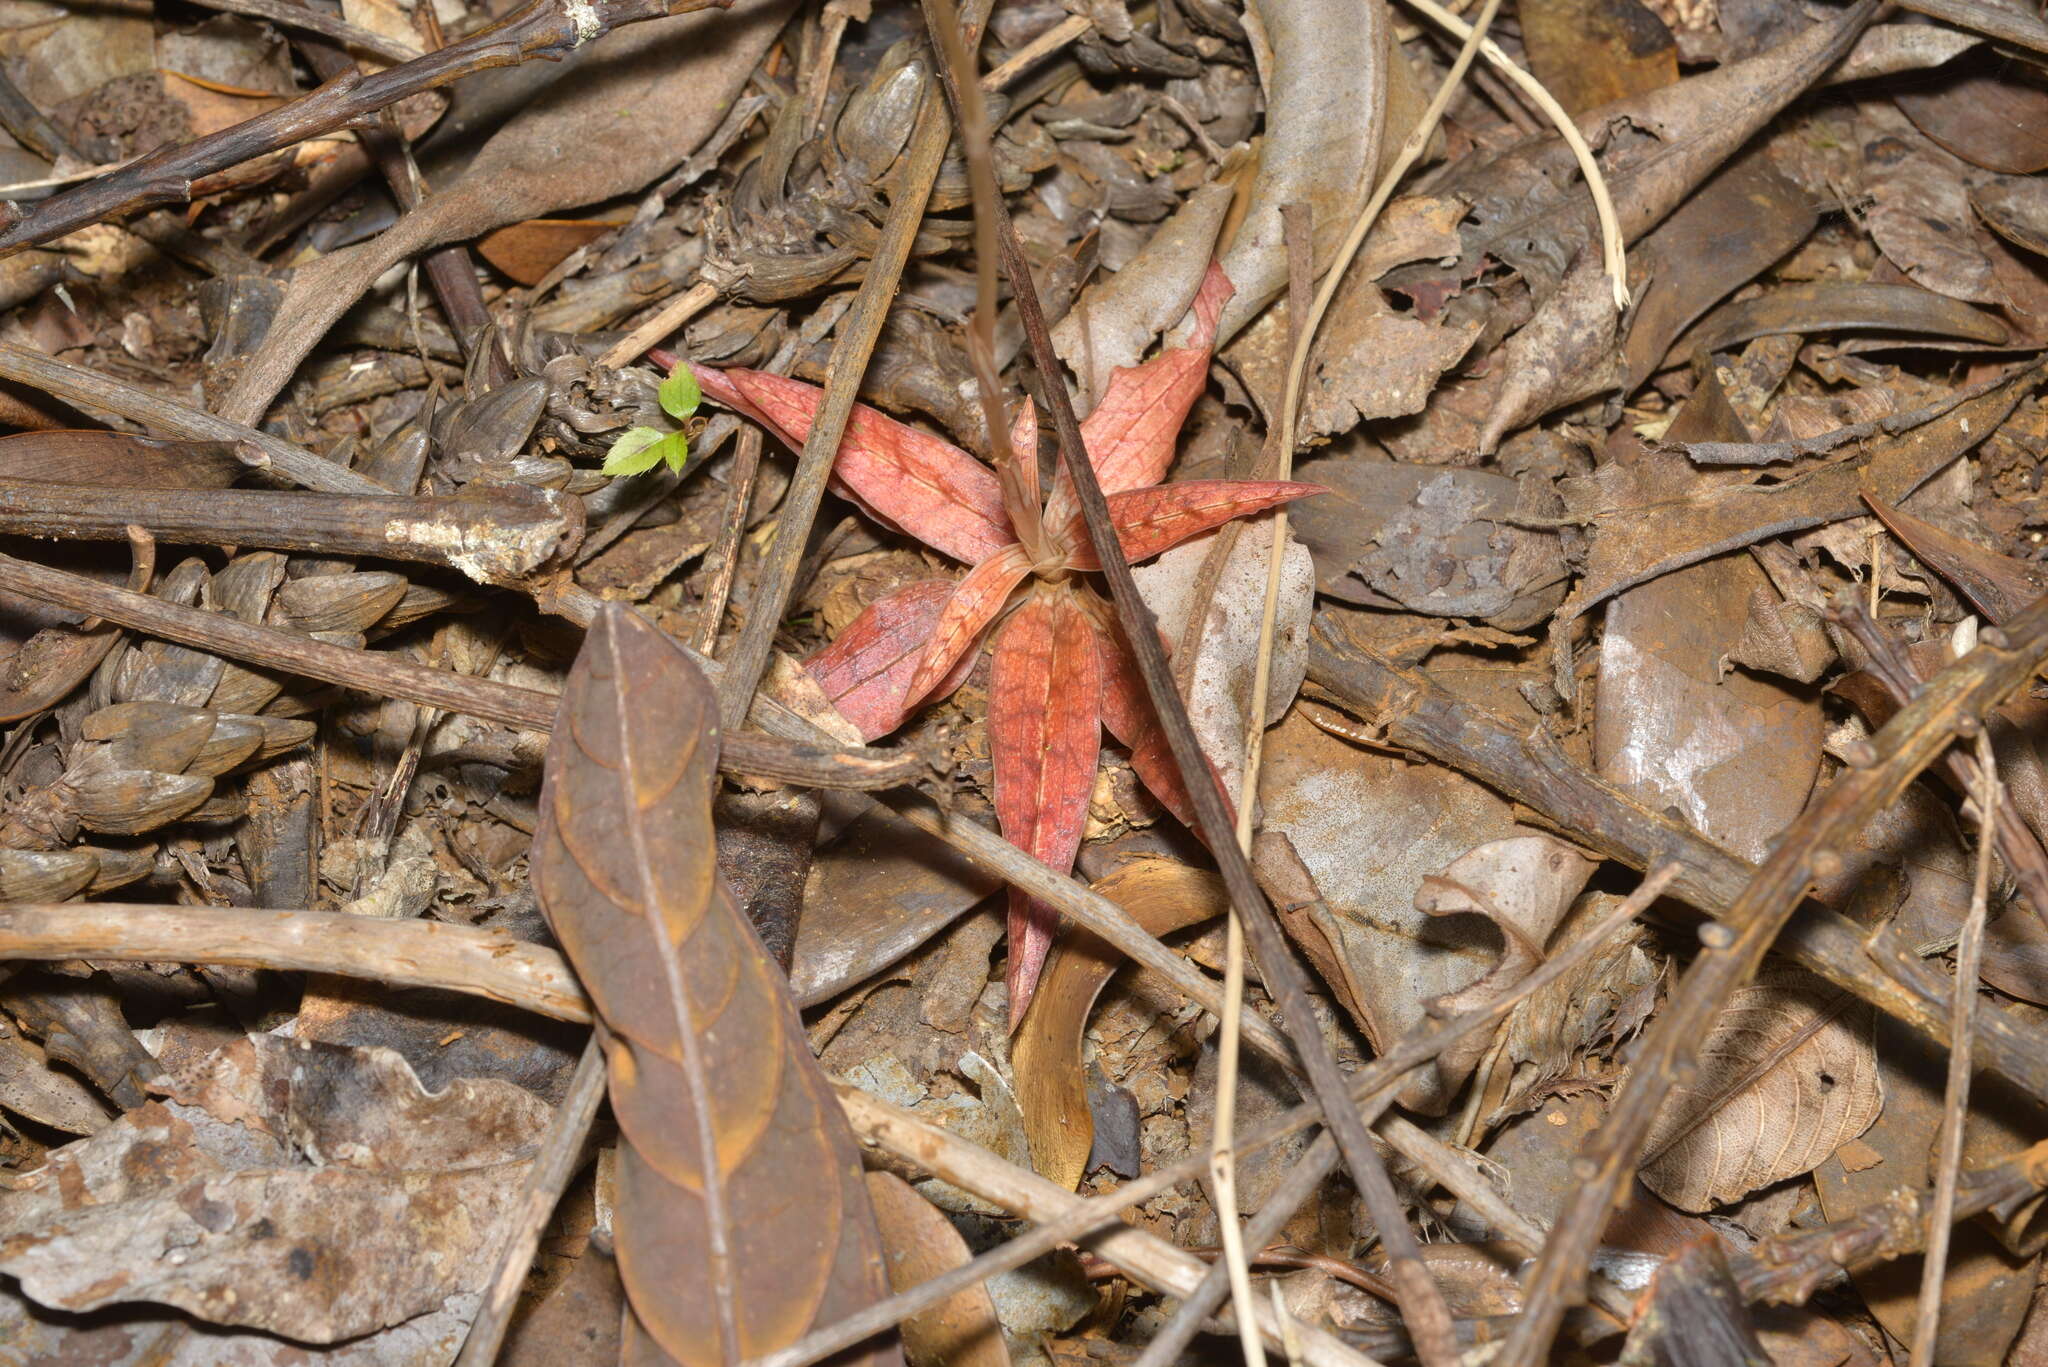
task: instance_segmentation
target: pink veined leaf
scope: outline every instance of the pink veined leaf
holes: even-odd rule
[[[933,579],[916,582],[871,604],[832,643],[810,657],[804,665],[839,711],[870,741],[899,727],[912,709],[905,696],[933,630],[956,586],[951,580]],[[963,667],[928,692],[940,696],[957,686],[967,672]]]
[[[1133,563],[1150,558],[1191,537],[1240,517],[1253,515],[1283,503],[1325,491],[1320,485],[1280,481],[1194,480],[1127,490],[1108,496],[1110,516],[1127,559]],[[1100,568],[1078,515],[1069,525],[1070,567],[1082,571]]]
[[[1000,482],[992,470],[953,444],[899,422],[866,405],[855,404],[833,465],[834,483],[883,520],[948,555],[971,565],[1016,540],[1003,507]],[[801,448],[822,398],[821,388],[761,371],[695,369],[704,393],[762,423],[793,448]]]
[[[984,630],[995,619],[1017,586],[1032,573],[1032,561],[1022,545],[1014,544],[976,566],[956,584],[932,630],[930,639],[905,694],[905,707],[914,708],[968,656]]]
[[[999,630],[995,642],[988,726],[996,812],[1008,841],[1062,873],[1071,869],[1084,828],[1100,750],[1100,665],[1094,623],[1066,591],[1038,592],[1029,597]],[[1011,1030],[1022,1020],[1049,950],[1058,915],[1052,907],[1010,890],[1008,970]]]
[[[1025,496],[1033,506],[1041,506],[1042,495],[1039,484],[1038,442],[1039,428],[1034,401],[1027,395],[1013,423],[1009,437],[1010,448],[1017,461]]]

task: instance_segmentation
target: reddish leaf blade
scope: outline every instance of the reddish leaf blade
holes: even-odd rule
[[[533,883],[547,917],[607,1029],[610,1096],[622,1137],[615,1243],[630,1310],[628,1359],[719,1367],[784,1346],[881,1298],[888,1290],[857,1150],[778,971],[717,878],[710,805],[716,760],[717,710],[712,690],[673,642],[632,613],[612,604],[596,619],[568,682],[548,757],[533,864]],[[865,1355],[876,1367],[901,1361],[892,1343]]]
[[[1133,563],[1150,558],[1191,537],[1239,517],[1257,514],[1283,503],[1325,491],[1320,485],[1283,481],[1196,480],[1132,489],[1108,496],[1111,519],[1127,559]],[[1077,571],[1100,568],[1078,518],[1070,524],[1069,543],[1075,547],[1069,562]]]
[[[957,670],[962,660],[971,656],[973,646],[1004,606],[1013,590],[1031,573],[1031,560],[1021,545],[1013,545],[975,567],[957,584],[942,610],[904,697],[906,709],[920,705],[935,688]]]
[[[1153,795],[1190,830],[1197,830],[1192,803],[1130,650],[1113,627],[1097,630],[1101,675],[1101,718],[1112,735],[1129,750],[1132,769]],[[1209,768],[1225,801],[1226,811],[1235,807],[1211,759]]]
[[[995,641],[988,727],[997,817],[1008,841],[1060,872],[1071,869],[1084,828],[1100,750],[1100,670],[1094,624],[1069,592],[1034,593],[1001,627]],[[1021,1021],[1050,947],[1057,914],[1053,908],[1010,890],[1008,974],[1011,1030]]]
[[[1019,465],[1025,495],[1034,507],[1042,507],[1042,493],[1040,488],[1038,455],[1039,425],[1034,400],[1027,394],[1013,424],[1009,436],[1010,448]]]
[[[1157,484],[1172,464],[1180,430],[1206,383],[1210,350],[1221,309],[1234,290],[1228,279],[1213,262],[1193,304],[1197,324],[1188,346],[1170,348],[1140,367],[1116,367],[1098,406],[1080,426],[1084,445],[1105,494]],[[1050,526],[1063,526],[1079,507],[1063,467],[1046,513]]]
[[[918,582],[874,602],[829,645],[806,660],[805,665],[838,710],[870,741],[899,727],[913,708],[908,692],[928,643],[956,586],[951,580],[937,579]],[[959,684],[966,671],[961,669],[927,693],[941,697]]]
[[[1003,506],[999,480],[993,471],[956,446],[889,418],[867,405],[855,405],[833,465],[834,480],[861,504],[890,524],[967,564],[976,564],[1015,540]],[[793,448],[801,448],[823,395],[818,387],[760,371],[695,369],[705,394],[758,420]]]

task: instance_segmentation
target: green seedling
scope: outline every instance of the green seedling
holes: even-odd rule
[[[629,429],[616,439],[607,453],[601,472],[608,476],[617,477],[644,474],[664,462],[676,473],[683,471],[688,455],[687,433],[680,429],[666,431],[651,426],[636,426]],[[686,362],[678,360],[668,377],[659,387],[658,400],[665,413],[680,423],[692,416],[701,402],[701,393],[695,377]]]

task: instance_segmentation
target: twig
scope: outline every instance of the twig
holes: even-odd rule
[[[1093,25],[1086,16],[1071,15],[1027,44],[983,76],[979,83],[983,90],[992,93],[1003,89],[1034,64],[1084,35]]]
[[[833,464],[870,358],[878,340],[945,154],[949,132],[943,109],[927,95],[922,101],[894,198],[853,305],[844,319],[828,363],[823,396],[800,454],[797,469],[780,504],[775,537],[764,558],[742,628],[725,663],[752,687],[764,670],[803,559],[804,549],[830,479]],[[979,14],[986,15],[989,0],[980,0]]]
[[[1877,757],[1868,768],[1849,768],[1790,826],[1723,922],[1701,927],[1702,950],[1665,1009],[1648,1028],[1628,1082],[1575,1165],[1578,1180],[1527,1283],[1526,1307],[1496,1361],[1503,1367],[1534,1367],[1545,1359],[1568,1304],[1577,1302],[1595,1244],[1660,1106],[1732,992],[1748,979],[1813,882],[1830,877],[1842,867],[1837,845],[1847,840],[1903,791],[1959,735],[1974,735],[1985,715],[2030,676],[2048,650],[2048,597],[2026,608],[2005,630],[1987,629],[1977,649],[1938,675],[1873,740]]]
[[[94,223],[153,206],[187,201],[200,178],[340,128],[411,95],[439,87],[479,71],[540,58],[557,58],[624,25],[731,3],[727,0],[537,0],[519,13],[455,44],[374,74],[342,76],[297,99],[208,136],[154,151],[107,175],[29,207],[9,204],[0,233],[0,255],[56,238]]]
[[[1194,807],[1199,831],[1217,859],[1219,870],[1317,1096],[1336,1135],[1349,1172],[1391,1254],[1394,1281],[1401,1287],[1403,1315],[1416,1330],[1425,1367],[1443,1367],[1456,1361],[1448,1308],[1429,1274],[1385,1167],[1356,1112],[1346,1105],[1343,1075],[1317,1024],[1300,967],[1233,836],[1235,820],[1217,787],[1172,677],[1153,617],[1141,598],[1110,519],[1105,498],[1087,453],[1039,303],[1029,266],[1000,196],[991,206],[1012,295],[1044,387],[1064,463],[1123,632]],[[937,71],[957,114],[961,100],[949,66],[941,63]],[[936,23],[937,11],[926,6],[927,27]]]
[[[1980,726],[1975,737],[1979,775],[1976,797],[1980,821],[1979,846],[1971,899],[1957,945],[1955,981],[1951,1010],[1951,1040],[1937,1155],[1934,1198],[1926,1213],[1925,1251],[1910,1358],[1911,1367],[1933,1367],[1941,1304],[1970,1098],[1973,1012],[1976,1001],[1995,834],[2002,793],[1988,730]]]
[[[605,367],[619,368],[632,363],[715,301],[717,294],[716,287],[707,282],[699,282],[684,293],[668,301],[603,354],[599,363]]]
[[[1957,27],[1984,34],[2008,43],[2038,52],[2048,52],[2048,25],[2023,11],[1973,0],[1901,0],[1901,8],[1942,20]]]
[[[746,523],[764,442],[760,428],[749,426],[740,435],[728,479],[727,507],[718,538],[709,552],[716,567],[700,607],[697,647],[702,654],[713,654],[741,555]]]
[[[1531,99],[1556,128],[1578,162],[1592,197],[1600,227],[1604,263],[1618,310],[1629,305],[1624,239],[1603,173],[1572,117],[1535,77],[1523,69],[1490,39],[1481,43],[1481,54]],[[1473,28],[1455,14],[1430,0],[1401,0],[1461,41],[1468,38]]]
[[[509,1232],[479,1311],[453,1367],[489,1367],[496,1359],[544,1228],[570,1179],[580,1166],[587,1136],[606,1092],[607,1072],[602,1029],[592,1030],[567,1091],[551,1118],[537,1156],[501,1225]]]
[[[393,39],[325,13],[310,5],[301,5],[290,0],[194,0],[203,8],[268,20],[281,26],[316,34],[336,44],[394,63],[407,63],[423,55],[418,47]]]
[[[551,730],[558,699],[551,693],[425,667],[384,653],[351,649],[286,631],[249,624],[227,615],[190,608],[5,556],[0,556],[0,590],[97,616],[141,632],[248,663],[390,697],[535,730]],[[894,787],[921,777],[928,767],[916,756],[869,748],[840,749],[729,730],[722,738],[721,769],[827,788]]]
[[[391,494],[385,486],[258,429],[223,419],[100,373],[63,362],[25,347],[0,341],[0,378],[18,381],[72,403],[130,418],[152,432],[173,437],[224,442],[237,448],[237,454],[257,468],[266,468],[304,488],[334,493],[366,495]]]
[[[32,481],[0,481],[0,534],[66,540],[125,541],[129,528],[139,526],[164,543],[234,545],[329,555],[366,556],[456,567],[480,583],[509,583],[533,574],[574,549],[580,537],[582,513],[578,499],[552,491],[516,485],[449,498],[419,498],[385,494],[373,497],[298,491],[125,488]]]
[[[1413,751],[1451,766],[1532,809],[1569,838],[1609,858],[1641,870],[1670,860],[1680,870],[1671,893],[1712,917],[1729,917],[1758,868],[1680,822],[1655,811],[1574,763],[1539,727],[1525,734],[1417,674],[1396,668],[1354,643],[1337,653],[1326,636],[1311,641],[1309,678],[1384,727],[1374,743]],[[1873,953],[1864,930],[1841,915],[1809,902],[1790,923],[1776,948],[1816,974],[1939,1042],[1947,1042],[1951,983],[1909,952],[1888,953],[1882,940]],[[2048,1103],[2048,1056],[2040,1050],[2036,1030],[1981,1002],[1974,1021],[1975,1047],[1985,1065],[2029,1095]]]

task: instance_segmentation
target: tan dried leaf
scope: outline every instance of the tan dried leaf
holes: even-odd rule
[[[1641,1178],[1654,1192],[1686,1210],[1700,1212],[1814,1168],[1873,1124],[1884,1104],[1873,1042],[1874,1013],[1870,1007],[1838,994],[1799,969],[1770,968],[1733,996],[1700,1049],[1698,1072],[1689,1085],[1674,1087],[1646,1143]]]

